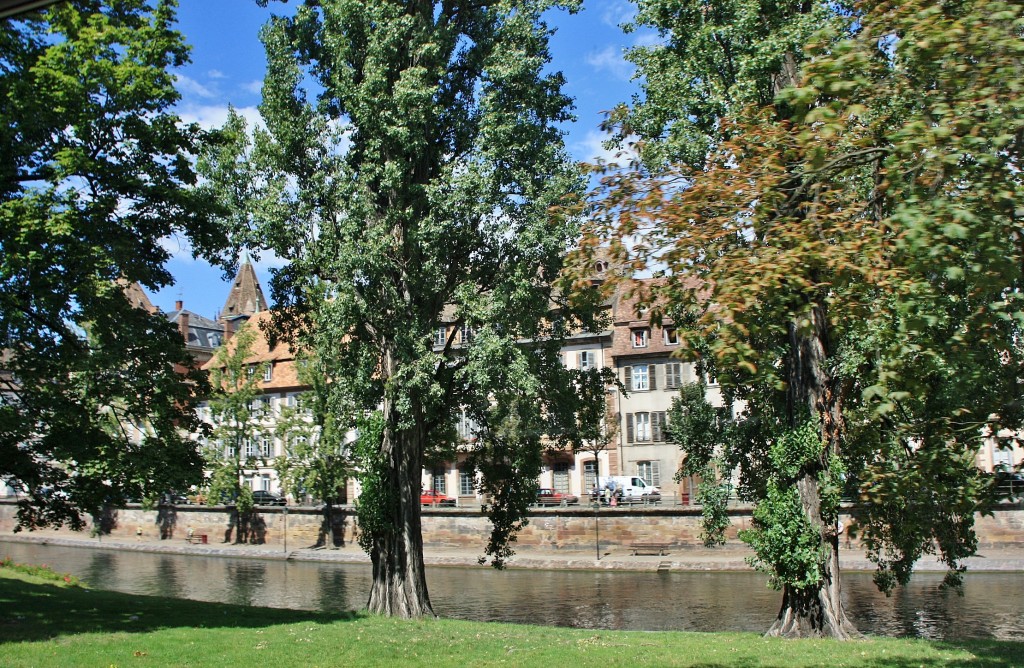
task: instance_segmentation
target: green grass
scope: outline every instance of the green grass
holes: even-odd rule
[[[0,666],[66,666],[139,667],[162,666],[244,666],[254,668],[337,666],[367,667],[534,666],[557,668],[624,666],[780,666],[899,666],[1024,666],[1024,642],[935,642],[893,639],[872,639],[845,643],[816,640],[786,641],[739,633],[616,632],[442,620],[403,621],[355,613],[344,615],[249,607],[131,595],[72,587],[0,568]]]

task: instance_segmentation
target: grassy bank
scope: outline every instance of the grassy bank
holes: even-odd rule
[[[435,620],[403,621],[357,614],[343,616],[129,595],[68,586],[60,581],[0,568],[0,665],[11,666],[249,666],[256,668],[283,666],[374,666],[442,668],[448,666],[630,666],[901,666],[1019,666],[1024,664],[1024,642],[934,642],[886,639],[841,643],[826,641],[783,641],[736,633],[616,632]]]

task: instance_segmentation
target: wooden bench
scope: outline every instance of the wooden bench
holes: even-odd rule
[[[644,542],[642,543],[633,543],[630,547],[633,556],[644,554],[662,556],[667,555],[670,543]]]
[[[202,544],[208,544],[208,538],[207,534],[195,534],[191,535],[186,535],[186,542],[191,544],[195,543]]]

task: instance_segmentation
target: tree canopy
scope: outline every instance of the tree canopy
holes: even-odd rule
[[[500,566],[534,493],[543,447],[574,447],[598,428],[579,419],[581,402],[603,401],[603,385],[592,375],[564,369],[558,355],[561,338],[590,322],[572,310],[552,287],[579,226],[575,220],[552,215],[550,208],[582,190],[581,174],[566,154],[558,124],[570,119],[570,101],[561,93],[562,75],[550,71],[544,12],[561,4],[544,1],[476,2],[375,0],[363,3],[325,1],[300,3],[292,17],[273,17],[262,33],[269,61],[261,112],[267,129],[256,129],[251,146],[240,118],[233,116],[224,135],[233,140],[211,148],[209,176],[212,195],[244,214],[235,221],[255,247],[268,247],[289,263],[271,282],[278,310],[273,333],[290,337],[319,360],[336,407],[352,406],[348,424],[361,426],[354,453],[360,477],[359,524],[375,571],[369,610],[406,617],[431,613],[423,572],[419,501],[421,470],[427,461],[456,459],[456,416],[465,413],[475,425],[475,439],[460,459],[468,474],[478,474],[494,529],[487,551]]]
[[[1021,428],[1021,244],[1022,22],[1020,5],[988,0],[961,2],[762,3],[750,1],[641,2],[637,22],[661,29],[664,43],[631,54],[645,78],[645,97],[610,117],[619,139],[638,138],[642,162],[607,174],[586,249],[608,242],[622,263],[666,274],[645,297],[654,310],[693,324],[686,334],[691,348],[746,408],[733,426],[684,440],[691,471],[739,472],[740,491],[758,503],[753,528],[743,536],[756,549],[755,561],[785,593],[774,633],[853,635],[839,602],[837,518],[842,492],[854,494],[856,527],[878,569],[875,579],[884,590],[907,581],[913,563],[923,554],[939,552],[955,584],[964,557],[974,552],[973,516],[991,507],[991,485],[973,465],[983,438]],[[691,400],[676,408],[684,414],[702,410]]]
[[[75,0],[3,20],[0,42],[0,342],[3,373],[0,378],[0,475],[21,493],[19,524],[30,527],[67,522],[81,527],[81,512],[95,512],[105,503],[186,487],[202,476],[199,455],[178,429],[195,425],[189,408],[197,377],[187,384],[175,369],[189,364],[180,332],[166,320],[129,302],[123,288],[135,282],[154,290],[172,282],[165,265],[170,255],[161,240],[179,234],[198,252],[213,256],[223,241],[216,227],[207,225],[206,204],[190,187],[196,182],[189,158],[199,130],[183,125],[171,109],[178,99],[171,69],[187,62],[188,48],[173,27],[175,2],[131,0]]]

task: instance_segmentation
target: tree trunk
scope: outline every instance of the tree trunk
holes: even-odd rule
[[[835,390],[825,367],[829,346],[827,313],[820,300],[809,309],[810,327],[802,329],[795,323],[790,323],[790,356],[788,372],[789,378],[787,403],[791,427],[795,427],[808,416],[819,421],[824,446],[819,461],[807,465],[796,485],[802,509],[809,524],[817,530],[826,556],[822,565],[823,581],[814,587],[799,588],[786,584],[783,591],[783,601],[776,620],[765,635],[788,637],[828,637],[843,639],[859,638],[860,634],[847,617],[842,603],[839,561],[839,543],[834,520],[823,518],[818,474],[829,465],[829,456],[838,456],[842,428],[841,397]]]
[[[417,429],[397,430],[394,426],[394,417],[386,400],[384,413],[389,419],[384,431],[381,447],[387,463],[386,481],[395,494],[389,508],[381,508],[388,527],[372,537],[370,554],[373,571],[373,580],[368,605],[369,613],[408,618],[434,615],[427,590],[422,545],[420,495],[422,461],[422,431]]]

